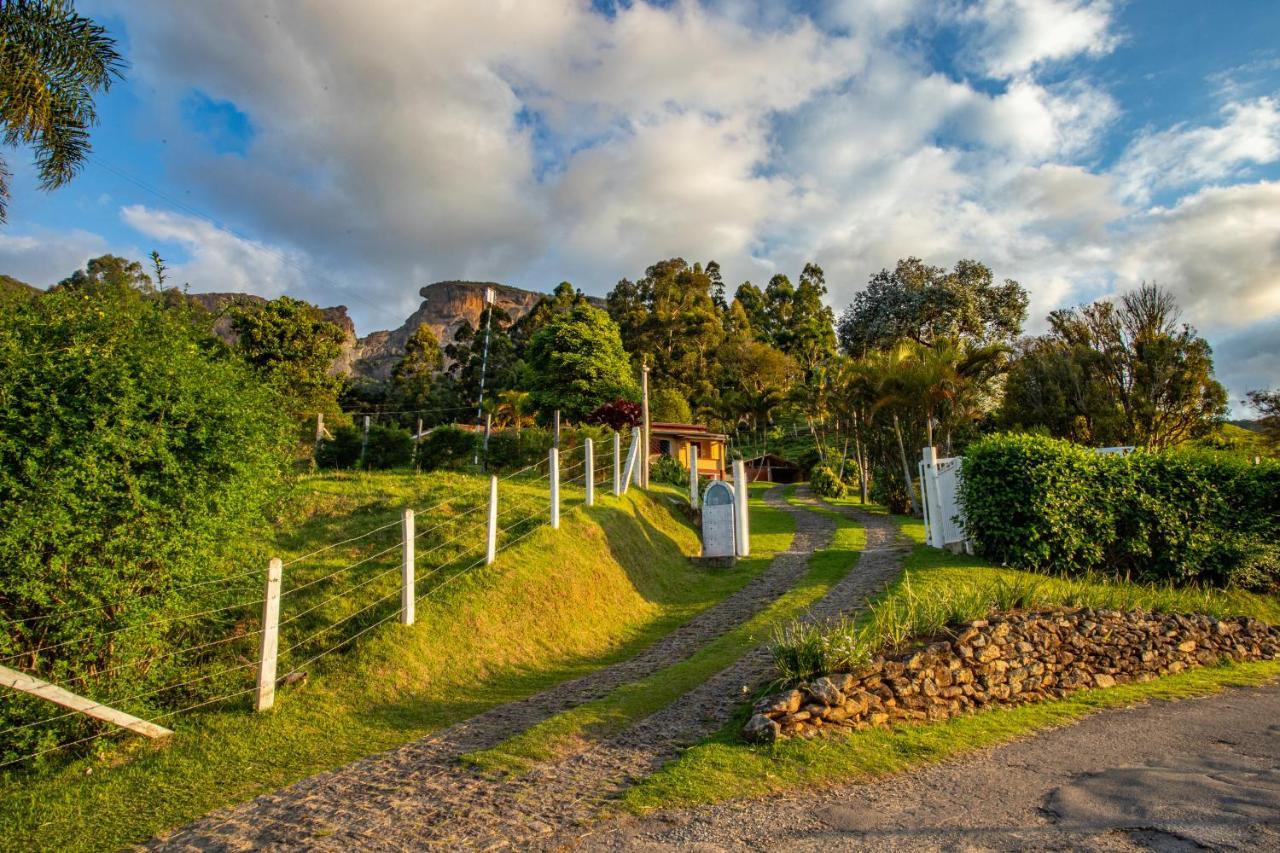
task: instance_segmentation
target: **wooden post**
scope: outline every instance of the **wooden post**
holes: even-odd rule
[[[736,517],[734,522],[738,556],[745,557],[750,556],[748,505],[749,492],[745,470],[745,464],[743,460],[734,460],[733,465],[734,493]]]
[[[492,475],[490,483],[486,555],[486,565],[490,565],[494,562],[496,554],[496,544],[498,521],[498,476]]]
[[[257,686],[255,697],[255,710],[263,711],[273,707],[277,665],[280,597],[283,565],[279,558],[272,558],[269,563],[264,599],[261,642]]]
[[[560,520],[559,492],[560,480],[559,455],[557,448],[553,447],[550,451],[549,461],[550,473],[550,520],[552,529],[558,529]]]
[[[416,596],[415,575],[415,515],[413,509],[404,509],[402,519],[403,543],[401,624],[414,625]]]
[[[365,415],[363,419],[363,432],[362,443],[359,461],[359,467],[364,467],[367,450],[371,419],[369,415]]]
[[[56,685],[19,671],[0,665],[0,685],[29,694],[81,713],[89,717],[111,723],[148,738],[160,738],[173,734],[171,730],[72,693]]]
[[[649,488],[650,424],[649,389],[649,369],[646,355],[642,368],[642,413],[643,427],[641,453],[639,460],[641,473],[636,485],[645,488]]]
[[[594,461],[593,440],[588,436],[584,442],[584,462],[585,474],[584,478],[585,494],[585,504],[589,507],[594,505]]]
[[[613,493],[615,497],[622,495],[622,489],[621,472],[622,468],[621,451],[621,440],[620,433],[615,430],[613,434]]]
[[[698,446],[690,441],[689,448],[690,476],[689,479],[689,496],[691,509],[697,510],[699,505],[698,484]]]

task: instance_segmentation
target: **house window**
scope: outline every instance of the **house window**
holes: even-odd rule
[[[670,440],[664,439],[659,439],[658,444],[659,453],[665,457],[672,457],[672,444]]]

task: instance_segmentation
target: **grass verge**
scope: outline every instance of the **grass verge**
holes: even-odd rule
[[[704,804],[732,797],[760,796],[796,787],[870,780],[1030,734],[1042,728],[1068,724],[1100,709],[1130,705],[1144,701],[1206,695],[1227,687],[1260,685],[1280,676],[1280,661],[1264,661],[1198,669],[1148,682],[1077,693],[1060,700],[1008,708],[996,708],[942,722],[865,731],[837,739],[789,740],[768,747],[743,743],[740,732],[748,711],[746,707],[717,734],[683,753],[681,757],[627,792],[619,808],[637,814],[660,808]],[[1002,583],[1013,589],[1034,589],[1039,603],[1081,604],[1099,607],[1250,615],[1276,622],[1280,607],[1274,599],[1238,591],[1181,590],[1096,579],[1065,579],[991,566],[978,558],[925,548],[922,522],[917,519],[897,517],[901,530],[918,544],[906,561],[906,572],[877,599],[885,624],[873,629],[887,636],[897,629],[891,623],[913,618],[905,601],[971,597],[974,590],[990,590]]]
[[[802,581],[749,619],[710,641],[690,657],[613,691],[605,697],[576,707],[548,719],[490,749],[469,754],[464,759],[485,770],[520,774],[538,763],[566,755],[578,749],[584,741],[602,739],[663,708],[733,662],[746,651],[763,641],[779,624],[798,617],[852,569],[866,541],[863,527],[833,512],[837,527],[831,548],[814,553]],[[752,560],[762,567],[790,542],[789,532],[784,543],[779,531],[794,529],[792,515],[757,502],[752,511]]]
[[[167,745],[129,741],[112,750],[55,767],[0,776],[0,849],[112,849],[146,840],[155,833],[333,767],[421,737],[444,726],[627,657],[746,583],[758,567],[744,564],[728,572],[695,570],[686,557],[697,550],[697,535],[666,501],[633,491],[619,499],[602,493],[595,509],[580,508],[567,490],[561,531],[538,527],[489,566],[462,575],[419,603],[415,626],[386,625],[364,636],[359,643],[308,666],[304,684],[280,689],[273,712],[253,715],[245,699],[174,719],[175,736]],[[268,544],[285,560],[374,527],[403,505],[426,506],[434,495],[484,490],[487,479],[452,475],[359,474],[316,477],[298,489],[299,508],[280,524],[293,532]],[[293,573],[293,581],[322,576],[353,556],[345,552]],[[339,599],[307,616],[338,617],[354,605]],[[529,486],[527,504],[545,511],[545,492]],[[335,590],[318,584],[315,602],[327,601]],[[342,584],[359,581],[358,576],[339,575]],[[356,571],[381,571],[373,563]],[[365,588],[366,601],[379,593]]]

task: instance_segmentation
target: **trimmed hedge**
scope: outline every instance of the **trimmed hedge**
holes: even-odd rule
[[[1100,455],[1064,440],[1023,434],[986,437],[970,446],[965,457],[960,497],[968,534],[983,555],[1005,565],[1064,574],[1099,573],[1141,580],[1271,589],[1280,581],[1280,463],[1253,464],[1222,454],[1192,451]]]

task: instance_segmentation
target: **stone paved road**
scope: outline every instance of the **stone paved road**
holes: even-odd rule
[[[804,851],[962,850],[967,851],[1062,850],[1105,851],[1280,850],[1280,686],[1233,690],[1211,697],[1102,712],[1077,724],[875,784],[845,786],[770,800],[729,802],[707,809],[674,811],[628,823],[604,825],[582,842],[582,849],[660,850],[675,847],[706,852],[741,848]]]
[[[543,766],[531,776],[511,781],[496,780],[452,762],[460,753],[490,746],[561,709],[604,695],[613,688],[685,658],[709,639],[748,618],[795,583],[804,572],[811,553],[830,544],[835,525],[829,517],[785,504],[778,488],[767,493],[766,501],[796,516],[796,535],[791,550],[778,555],[763,575],[741,592],[631,660],[494,711],[424,740],[303,781],[287,789],[213,815],[150,844],[155,848],[215,850],[278,848],[397,849],[427,845],[482,847],[541,842],[571,834],[593,815],[601,800],[657,767],[684,746],[715,730],[730,715],[742,686],[758,683],[767,671],[767,659],[759,648],[665,710],[603,744],[584,744],[581,753]],[[814,608],[814,615],[831,615],[853,608],[898,571],[903,551],[895,546],[893,525],[886,519],[868,515],[868,550],[855,570]]]

